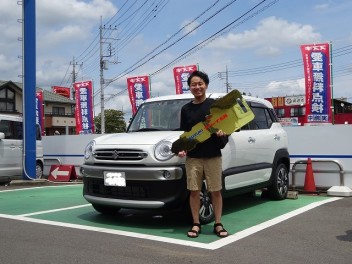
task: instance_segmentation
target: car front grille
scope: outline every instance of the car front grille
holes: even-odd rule
[[[109,186],[105,186],[103,180],[104,179],[84,178],[85,184],[87,188],[87,194],[98,196],[106,198],[121,198],[126,199],[137,198],[148,198],[149,189],[147,186],[135,185],[123,187]]]
[[[178,197],[182,197],[184,200],[188,194],[186,187],[186,179],[184,178],[180,180],[174,181],[126,181],[126,187],[108,186],[104,186],[104,179],[99,178],[95,178],[83,177],[84,185],[84,194],[99,197],[110,199],[124,199],[140,201],[156,200],[173,201]]]
[[[131,161],[142,160],[148,156],[147,152],[145,152],[140,150],[136,150],[116,149],[98,149],[100,150],[95,150],[93,156],[98,160],[118,160]]]

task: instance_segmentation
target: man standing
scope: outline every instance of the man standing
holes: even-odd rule
[[[214,232],[217,236],[222,237],[228,236],[228,232],[226,231],[221,223],[222,207],[222,197],[221,193],[222,185],[221,181],[222,165],[221,148],[223,148],[223,142],[228,140],[227,135],[222,130],[218,130],[216,134],[212,134],[210,138],[202,143],[198,143],[195,148],[187,152],[183,150],[178,153],[179,157],[186,157],[187,189],[190,190],[190,205],[193,221],[192,228],[188,231],[187,235],[193,238],[197,237],[201,231],[201,227],[199,218],[200,202],[200,194],[204,176],[206,181],[208,190],[211,194],[213,208],[215,217]],[[209,83],[209,78],[206,73],[199,71],[194,71],[189,76],[187,82],[194,99],[182,107],[181,114],[180,128],[184,131],[190,131],[195,124],[205,120],[206,115],[210,114],[210,107],[215,100],[206,97],[206,93]]]

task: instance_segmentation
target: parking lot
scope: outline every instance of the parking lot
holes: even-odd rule
[[[188,220],[181,212],[169,213],[161,213],[131,210],[123,210],[115,216],[104,216],[96,212],[82,197],[82,184],[67,185],[11,189],[2,188],[0,192],[0,217],[10,219],[71,228],[107,233],[117,235],[164,242],[206,249],[214,250],[230,244],[272,226],[322,205],[340,199],[323,196],[300,195],[298,199],[288,199],[281,201],[272,201],[261,198],[259,192],[254,196],[243,196],[225,200],[223,217],[222,222],[231,235],[224,239],[220,239],[212,233],[212,224],[204,225],[201,234],[197,240],[189,238],[185,235],[190,225]]]

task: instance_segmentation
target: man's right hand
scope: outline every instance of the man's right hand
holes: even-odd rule
[[[187,154],[187,152],[185,151],[181,151],[178,153],[178,157],[182,158],[186,156]]]

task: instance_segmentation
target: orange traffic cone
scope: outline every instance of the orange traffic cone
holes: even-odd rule
[[[311,158],[308,158],[307,162],[305,178],[304,191],[309,192],[316,192],[315,180],[314,179],[313,171]]]

